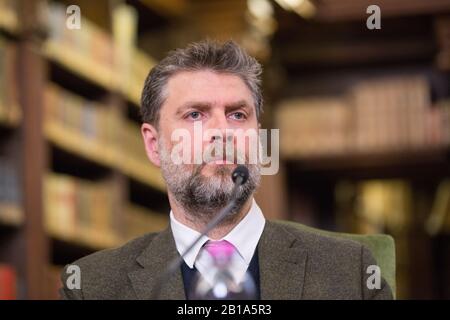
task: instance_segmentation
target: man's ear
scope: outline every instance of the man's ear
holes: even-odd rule
[[[149,159],[155,166],[160,167],[160,158],[158,144],[158,132],[155,127],[150,124],[146,123],[143,123],[141,127],[141,133],[143,138],[146,151],[147,155]]]

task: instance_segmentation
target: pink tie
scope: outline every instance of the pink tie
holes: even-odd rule
[[[225,240],[217,241],[208,240],[204,246],[205,249],[213,258],[215,260],[222,258],[226,258],[227,259],[231,257],[235,251],[236,250],[234,246],[229,242]]]

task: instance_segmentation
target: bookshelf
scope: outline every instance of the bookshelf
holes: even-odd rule
[[[0,83],[5,84],[0,90],[0,213],[0,273],[16,286],[7,293],[15,298],[40,299],[56,299],[59,275],[64,265],[95,251],[120,246],[129,240],[146,232],[159,231],[168,225],[168,206],[163,179],[158,170],[147,160],[139,129],[140,90],[148,71],[155,64],[155,60],[136,46],[136,40],[120,38],[127,45],[115,39],[113,18],[108,27],[95,25],[83,16],[83,30],[69,30],[59,25],[65,21],[64,1],[17,1],[1,0],[0,49],[1,56]],[[128,53],[129,65],[117,62]],[[17,21],[27,20],[17,29]],[[46,30],[47,37],[42,37],[42,29]],[[12,185],[16,186],[17,192],[13,193]],[[42,21],[48,21],[49,25],[42,25]]]
[[[353,1],[315,1],[317,12],[316,18],[306,20],[276,7],[276,20],[280,23],[272,41],[275,56],[284,72],[280,92],[275,93],[274,126],[280,128],[280,153],[286,165],[288,190],[287,203],[291,219],[324,229],[358,233],[389,233],[395,238],[397,249],[398,297],[402,299],[448,298],[448,290],[443,289],[449,278],[448,252],[443,252],[448,246],[449,225],[447,221],[449,192],[444,187],[450,178],[450,128],[449,124],[450,76],[448,72],[449,12],[448,1],[413,2],[379,3],[382,9],[382,29],[372,33],[365,26],[367,0]],[[433,229],[439,220],[440,231],[432,235],[427,228]]]

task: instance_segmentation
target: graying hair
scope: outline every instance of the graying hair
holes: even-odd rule
[[[158,127],[160,110],[166,98],[164,93],[166,85],[170,77],[181,71],[189,71],[210,70],[221,73],[233,74],[239,76],[249,88],[252,94],[258,120],[262,112],[263,102],[261,87],[261,80],[262,68],[256,59],[247,54],[246,51],[232,40],[222,43],[210,40],[205,40],[189,44],[186,48],[173,50],[150,71],[145,82],[141,99],[141,113],[142,121]]]

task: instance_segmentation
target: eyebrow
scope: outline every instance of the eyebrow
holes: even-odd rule
[[[179,107],[176,111],[176,116],[184,112],[182,111],[192,108],[202,111],[212,108],[212,104],[208,102],[194,101],[188,101]],[[232,110],[240,109],[241,108],[246,109],[250,116],[251,113],[252,115],[253,110],[246,100],[238,100],[238,101],[228,104],[225,106],[225,110],[229,111]]]

